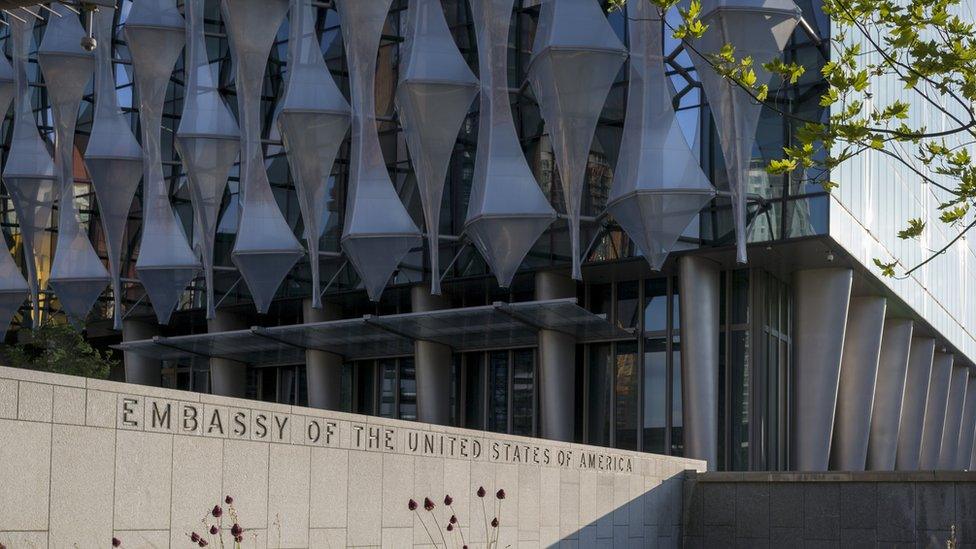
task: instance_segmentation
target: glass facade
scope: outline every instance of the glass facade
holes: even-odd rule
[[[679,287],[677,276],[628,274],[646,271],[627,235],[609,218],[604,217],[626,110],[627,71],[622,69],[608,95],[591,149],[582,200],[585,282],[577,285],[578,303],[632,334],[630,338],[578,346],[572,372],[576,382],[576,441],[670,455],[684,454]],[[774,275],[759,268],[722,271],[719,382],[719,469],[787,469],[790,459],[791,355],[791,291],[786,273]],[[474,105],[460,131],[449,168],[440,217],[440,269],[453,308],[534,299],[532,270],[568,267],[570,244],[565,222],[556,222],[535,244],[509,290],[499,288],[477,250],[449,236],[462,234],[474,170],[479,115]],[[519,348],[454,354],[450,420],[455,426],[528,436],[539,436],[539,378],[537,349]],[[789,120],[768,109],[760,122],[749,192],[749,242],[775,242],[827,234],[831,224],[829,198],[809,175],[769,176],[763,167],[792,141]],[[333,253],[321,263],[326,299],[341,306],[345,318],[410,312],[407,285],[431,278],[423,250],[414,250],[401,265],[380,303],[368,302],[357,277],[339,255],[348,181],[349,146],[344,142],[331,177],[320,250]],[[516,0],[508,48],[511,109],[524,154],[544,194],[560,213],[565,203],[547,131],[525,79],[539,13],[538,1]],[[423,220],[418,188],[393,101],[403,50],[407,0],[394,0],[379,49],[376,79],[376,104],[383,157],[399,196],[417,225]],[[416,368],[412,357],[400,356],[344,364],[342,376],[342,410],[408,420],[417,419]],[[287,73],[288,21],[284,22],[271,52],[261,99],[267,173],[278,205],[295,235],[301,239],[304,230],[293,180],[275,124]],[[665,40],[677,114],[685,135],[717,189],[728,189],[721,150],[689,56],[669,35]],[[239,168],[234,166],[223,202],[217,234],[215,291],[222,307],[249,308],[251,299],[230,259],[239,220]],[[183,60],[176,67],[163,113],[162,152],[171,201],[188,235],[195,235],[186,177],[172,141],[183,105]],[[818,68],[823,62],[823,50],[797,31],[786,54],[809,68],[800,82],[769,92],[780,107],[808,118],[820,118]],[[307,405],[304,365],[248,368],[246,397]],[[105,259],[105,242],[91,185],[80,157],[91,128],[92,104],[88,95],[80,108],[75,164],[78,205],[97,251]],[[727,248],[734,242],[728,198],[718,197],[680,239],[679,248]],[[218,0],[206,0],[207,54],[218,70],[220,91],[236,114],[235,81]],[[349,80],[337,11],[316,2],[316,27],[326,62],[341,90],[348,96]],[[310,293],[310,268],[300,261],[282,285],[272,309],[257,325],[301,323],[301,300]],[[477,69],[477,46],[468,2],[443,0],[444,13],[458,48],[471,67]],[[185,293],[171,329],[173,335],[206,331],[202,277]],[[201,391],[211,388],[207,367],[165,365],[163,373],[164,386]],[[123,259],[123,278],[134,281],[141,223],[141,195],[132,204]],[[116,78],[120,103],[137,128],[131,67],[118,62]],[[41,131],[51,134],[51,116],[44,86],[36,86],[34,102]],[[20,253],[20,234],[9,198],[2,196],[3,225]],[[136,317],[143,314],[144,291],[132,281],[121,298]],[[797,3],[823,36],[827,33],[814,0]],[[90,320],[95,327],[111,315],[112,295],[104,294]],[[625,11],[609,15],[611,26],[625,45],[628,41]],[[592,281],[589,272],[606,264],[622,265],[620,273]],[[0,148],[9,150],[11,122],[7,116],[0,133]],[[117,58],[129,59],[123,34],[117,35]],[[133,1],[121,1],[117,24],[125,22]],[[58,303],[48,298],[46,311],[57,316]],[[32,59],[31,80],[44,81]],[[110,334],[103,343],[116,343],[118,336]],[[53,237],[45,250],[53,254]]]
[[[790,130],[783,118],[770,113],[763,120],[755,154],[751,241],[780,240],[827,232],[826,197],[814,187],[766,175],[762,168],[787,143]],[[557,210],[564,204],[548,136],[533,97],[520,83],[524,82],[539,10],[535,1],[516,1],[509,47],[510,80],[512,108],[523,149],[541,188]],[[419,194],[393,103],[402,51],[407,1],[394,0],[379,50],[376,83],[380,138],[386,163],[399,195],[417,224],[422,222]],[[287,68],[288,20],[281,27],[270,55],[262,99],[266,165],[277,203],[297,237],[304,231],[294,185],[274,121],[280,105]],[[669,35],[666,40],[679,116],[687,137],[700,152],[702,163],[720,190],[723,186],[723,166],[707,107],[703,107],[688,54]],[[617,154],[626,102],[627,70],[622,70],[609,94],[592,144],[581,212],[592,219],[604,212]],[[173,138],[182,110],[183,60],[178,61],[164,107],[162,141],[163,164],[173,206],[188,235],[195,235],[186,180]],[[461,234],[474,164],[478,114],[472,111],[463,125],[450,166],[440,220],[443,235]],[[238,167],[234,167],[223,203],[216,244],[216,293],[223,306],[251,301],[230,259],[239,217]],[[205,17],[209,57],[218,69],[220,88],[229,106],[236,111],[232,63],[217,0],[206,0]],[[634,256],[633,245],[617,226],[605,221],[583,225],[583,241],[590,263]],[[333,175],[320,249],[338,253],[346,191],[348,146],[341,148]],[[337,12],[333,9],[318,8],[316,23],[326,61],[342,91],[348,95],[348,80]],[[724,246],[731,242],[728,205],[719,198],[683,238],[684,246]],[[483,260],[473,248],[447,238],[441,241],[441,269],[446,271],[445,283],[488,274]],[[569,241],[565,223],[557,223],[537,242],[522,269],[568,265]],[[443,1],[447,21],[460,51],[471,66],[476,65],[476,46],[470,10],[462,0]],[[339,257],[323,260],[322,280],[331,282],[328,292],[365,306],[368,302],[356,290],[360,281]],[[84,163],[75,162],[80,211],[99,254],[105,258],[105,242]],[[817,84],[813,78],[771,93],[789,109],[817,114]],[[137,195],[132,207],[123,255],[123,277],[134,282],[141,223],[141,195]],[[116,78],[120,105],[131,117],[133,129],[137,128],[137,105],[130,67],[118,63]],[[279,290],[278,299],[306,297],[309,291],[310,275],[307,262],[299,263]],[[392,284],[414,282],[431,277],[424,269],[423,251],[413,251],[397,272]],[[821,62],[819,51],[798,32],[788,54],[813,66]],[[44,86],[37,86],[34,99],[39,127],[50,138],[53,123]],[[92,106],[89,94],[81,107],[76,144],[79,158],[91,126]],[[197,311],[204,305],[202,279],[194,282],[181,301],[180,310]],[[20,232],[8,197],[3,197],[3,225],[17,245]],[[139,284],[128,282],[123,297],[127,309],[146,301]],[[627,43],[626,12],[613,12],[609,21],[620,39]],[[92,320],[110,315],[112,296],[106,292],[93,314]],[[132,0],[124,0],[117,11],[117,29],[122,27],[131,8]],[[129,58],[123,34],[117,33],[116,58]],[[0,142],[4,152],[8,149],[11,123],[8,116]],[[58,315],[56,297],[44,303],[47,313]],[[32,58],[30,74],[32,81],[44,81]],[[41,256],[51,258],[54,242],[52,237]],[[41,37],[44,27],[42,22],[35,33]]]

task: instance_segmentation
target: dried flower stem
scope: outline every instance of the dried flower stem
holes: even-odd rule
[[[440,527],[440,523],[437,519],[435,514],[431,510],[431,516],[434,518],[435,524],[444,544],[445,549],[449,548],[448,547],[447,541],[444,535],[443,528]],[[435,544],[435,549],[436,549],[436,542]]]
[[[418,510],[414,509],[414,512],[424,528],[432,544],[436,547],[436,543],[430,531]]]
[[[458,519],[456,526],[459,535],[461,540],[462,546],[466,545],[464,538],[463,531],[460,519]],[[453,517],[458,515],[451,504],[450,509]]]
[[[480,498],[483,512],[483,516],[485,529],[486,541],[490,540],[490,535],[489,524],[487,520],[487,515],[485,506],[484,502],[484,498]],[[490,541],[487,548],[490,549]]]

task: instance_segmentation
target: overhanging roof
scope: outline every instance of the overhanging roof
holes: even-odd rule
[[[442,343],[457,352],[537,346],[537,331],[544,329],[564,332],[582,343],[630,338],[633,334],[612,324],[602,315],[594,314],[579,306],[574,298],[514,303],[496,303],[484,306],[339,320],[333,321],[192,335],[125,342],[115,347],[124,351],[168,361],[190,362],[215,358],[223,358],[260,366],[304,363],[306,350],[321,350],[338,354],[348,361],[413,354],[414,342],[420,340]]]

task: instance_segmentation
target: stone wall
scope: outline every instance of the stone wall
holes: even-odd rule
[[[481,501],[488,502],[487,521],[495,514],[493,494],[502,487],[507,495],[501,505],[499,547],[594,546],[600,539],[617,547],[680,545],[683,470],[704,468],[703,462],[383,419],[0,367],[0,542],[11,548],[107,548],[113,535],[123,540],[123,547],[190,547],[185,532],[201,530],[202,517],[227,494],[234,496],[248,547],[269,547],[422,546],[431,542],[418,516],[434,529],[431,513],[408,511],[407,500],[429,497],[439,504],[434,513],[444,526],[449,515],[440,504],[448,492],[470,547],[486,537]],[[483,485],[490,495],[482,501],[474,494]]]
[[[976,472],[924,472],[777,473],[689,473],[685,479],[684,546],[692,548],[730,547],[838,547],[945,548],[953,525],[958,548],[976,548]]]

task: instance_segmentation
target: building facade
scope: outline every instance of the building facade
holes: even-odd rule
[[[964,240],[905,280],[882,279],[872,259],[893,258],[911,266],[955,234],[941,226],[920,242],[894,239],[899,222],[934,215],[938,192],[869,152],[830,174],[841,187],[830,195],[805,175],[769,176],[764,167],[791,143],[792,123],[770,108],[755,111],[753,126],[731,129],[718,99],[725,89],[702,69],[702,60],[636,4],[608,14],[593,0],[410,0],[303,2],[128,0],[97,14],[90,75],[70,75],[52,60],[69,57],[81,26],[54,21],[13,24],[7,32],[16,103],[3,128],[7,167],[33,119],[41,137],[59,145],[43,180],[62,189],[57,208],[26,210],[7,171],[4,226],[25,285],[0,293],[14,302],[10,343],[38,323],[74,317],[94,344],[124,350],[126,382],[703,460],[717,470],[970,469],[976,414],[973,247]],[[794,85],[772,85],[773,102],[797,116],[821,120],[819,67],[825,62],[831,29],[815,1],[767,1],[745,6],[789,22],[775,53],[805,64],[807,74]],[[734,160],[726,149],[732,130],[743,132],[752,152]],[[90,245],[71,266],[57,268],[78,238]],[[84,77],[74,99],[59,90]],[[705,17],[722,17],[725,3],[714,2]],[[98,259],[90,272],[81,272],[85,257]]]

